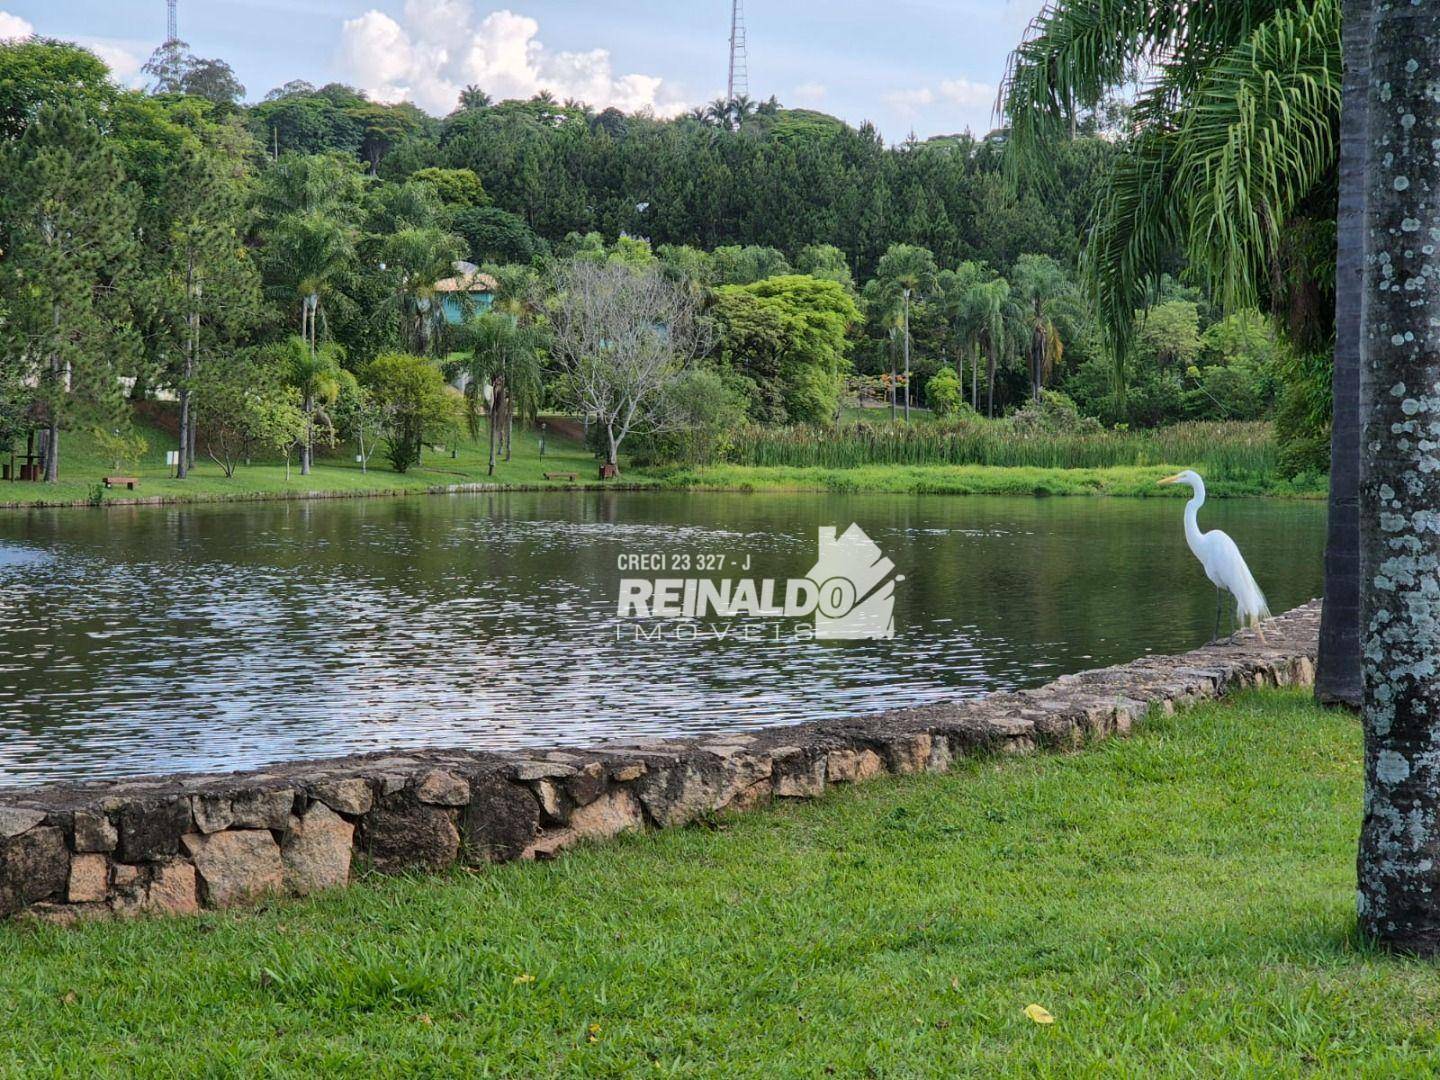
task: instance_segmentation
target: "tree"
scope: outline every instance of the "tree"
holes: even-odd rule
[[[1118,368],[1124,370],[1136,310],[1178,249],[1191,270],[1228,309],[1264,305],[1284,328],[1296,377],[1326,381],[1334,351],[1334,384],[1349,393],[1355,385],[1353,342],[1334,339],[1336,190],[1343,188],[1342,228],[1352,229],[1360,201],[1354,179],[1337,183],[1343,75],[1340,0],[1291,0],[1257,4],[1097,4],[1063,0],[1047,5],[1013,55],[1002,92],[1010,162],[1016,174],[1052,178],[1055,148],[1066,140],[1076,108],[1097,107],[1142,68],[1154,73],[1129,114],[1133,133],[1102,176],[1097,207],[1082,263]],[[1357,524],[1353,526],[1358,454],[1349,402],[1336,399],[1339,468],[1332,469],[1325,593],[1337,601],[1326,616],[1317,686],[1342,696],[1358,684]],[[1344,139],[1352,148],[1364,140],[1363,106],[1344,120]],[[1348,47],[1352,88],[1364,77],[1365,53]],[[1364,0],[1346,0],[1346,20],[1364,20]],[[1341,272],[1342,289],[1357,278],[1353,262]]]
[[[937,416],[947,416],[959,411],[963,403],[963,385],[954,368],[946,366],[939,369],[926,383],[926,401]]]
[[[1037,404],[1051,373],[1063,356],[1064,346],[1056,320],[1055,305],[1071,296],[1072,286],[1065,272],[1055,260],[1046,255],[1023,255],[1011,270],[1010,280],[1017,301],[1025,311],[1029,338],[1027,353],[1032,399]],[[1194,346],[1198,350],[1198,337]]]
[[[0,42],[0,139],[17,139],[35,118],[42,106],[63,100],[79,105],[89,114],[96,114],[116,98],[116,90],[109,77],[109,69],[96,55],[76,45],[43,39],[32,38],[20,41]]]
[[[355,255],[351,231],[321,211],[308,211],[282,217],[267,234],[262,258],[272,295],[298,304],[299,337],[314,353],[319,347],[320,326],[325,316],[324,299],[336,286],[341,275]]]
[[[994,416],[994,389],[997,369],[1001,361],[1009,358],[1015,348],[1020,313],[1012,298],[1009,283],[980,263],[965,262],[952,271],[942,271],[938,277],[937,289],[942,309],[949,320],[960,345],[960,370],[963,391],[964,354],[971,356],[971,406],[978,410],[978,386],[980,359],[983,354],[987,359],[987,415]]]
[[[488,474],[494,475],[497,457],[497,443],[502,444],[507,461],[511,453],[510,434],[516,409],[533,419],[538,410],[543,384],[539,334],[536,329],[508,313],[490,312],[477,317],[472,325],[474,340],[465,370],[469,376],[465,391],[466,417],[471,436],[478,439],[480,414],[483,408],[488,420],[489,450]]]
[[[167,170],[163,187],[165,228],[146,233],[148,260],[142,280],[157,315],[155,326],[169,353],[179,361],[170,365],[179,404],[179,455],[176,478],[184,478],[194,463],[196,435],[191,406],[191,384],[204,360],[232,352],[242,333],[252,326],[258,314],[259,277],[242,243],[242,192],[227,158],[202,146],[182,151]]]
[[[341,434],[355,442],[362,474],[368,473],[368,465],[374,453],[384,429],[385,415],[382,405],[372,390],[347,369],[338,373],[339,392],[335,408],[337,426]]]
[[[1433,257],[1413,238],[1440,224],[1433,199],[1440,190],[1440,166],[1433,148],[1440,135],[1435,109],[1433,67],[1416,57],[1432,58],[1440,47],[1440,11],[1434,5],[1379,1],[1372,7],[1363,247],[1365,290],[1361,316],[1360,413],[1365,451],[1361,466],[1361,579],[1365,754],[1365,799],[1358,858],[1358,913],[1362,931],[1387,947],[1426,954],[1440,952],[1440,868],[1434,855],[1440,847],[1440,717],[1440,622],[1437,618],[1436,581],[1440,574],[1440,532],[1434,527],[1440,502],[1440,458],[1429,435],[1440,414],[1439,286],[1433,281]]]
[[[911,400],[910,381],[911,343],[910,320],[912,299],[924,297],[935,288],[938,270],[932,253],[925,248],[904,244],[892,244],[880,261],[876,269],[876,279],[892,303],[895,297],[899,298],[899,331],[902,337],[904,365],[904,418],[909,421]]]
[[[471,259],[477,263],[494,262],[529,263],[545,248],[543,243],[521,217],[494,206],[457,208],[452,217],[452,229],[466,240]]]
[[[845,376],[849,369],[847,353],[849,329],[859,322],[862,315],[849,293],[837,281],[788,274],[741,286],[724,286],[717,290],[714,313],[720,325],[723,354],[733,367],[755,382],[762,405],[762,418],[777,422],[825,423],[835,419]]]
[[[1359,512],[1360,462],[1360,338],[1363,280],[1365,163],[1368,117],[1370,0],[1343,0],[1344,97],[1340,121],[1336,282],[1336,325],[1333,370],[1330,476],[1324,580],[1324,597],[1315,682],[1316,699],[1323,704],[1343,704],[1356,709],[1362,704],[1360,588],[1360,535]]]
[[[420,170],[410,175],[410,180],[430,185],[445,205],[460,207],[478,207],[488,205],[489,199],[479,177],[470,169],[446,169],[433,167]]]
[[[403,338],[413,353],[428,354],[440,347],[446,326],[444,309],[435,291],[437,282],[454,274],[454,265],[463,253],[463,241],[437,228],[404,228],[385,238],[382,248],[385,268],[393,283],[391,302],[401,320]]]
[[[492,103],[491,97],[475,84],[469,84],[462,89],[459,96],[457,112],[476,111],[488,108]]]
[[[261,350],[249,350],[235,354],[227,363],[210,364],[200,370],[191,381],[194,412],[206,454],[219,465],[227,478],[232,478],[239,464],[248,460],[256,449],[284,449],[304,440],[307,422],[294,391],[278,378],[274,363]]]
[[[556,299],[552,309],[553,333],[552,354],[562,373],[562,392],[575,412],[594,418],[606,434],[606,465],[618,468],[618,450],[631,433],[654,433],[675,427],[680,421],[665,405],[670,387],[710,345],[709,327],[700,319],[697,300],[690,291],[667,280],[656,268],[638,270],[619,263],[573,259],[559,268],[556,275]]]
[[[312,467],[317,430],[328,441],[333,441],[334,423],[329,411],[340,392],[341,350],[331,343],[319,348],[301,338],[292,337],[278,350],[286,383],[299,390],[301,411],[306,423],[301,444],[301,475],[308,475]]]
[[[425,358],[392,353],[379,356],[365,368],[362,381],[381,409],[388,456],[395,471],[403,473],[419,462],[423,445],[449,436],[456,427],[457,409],[454,392],[447,387],[439,370]]]
[[[217,105],[226,106],[232,105],[244,96],[245,88],[238,80],[229,64],[222,60],[197,58],[190,51],[187,43],[173,39],[159,46],[151,55],[140,71],[151,78],[151,91],[157,94],[184,94],[203,98]]]
[[[0,300],[9,311],[1,330],[7,360],[23,371],[44,422],[44,477],[49,483],[59,480],[60,431],[82,416],[109,429],[124,423],[118,375],[123,360],[137,351],[122,293],[133,265],[132,208],[123,186],[123,174],[114,153],[78,105],[45,105],[17,142],[5,148],[0,167],[0,253]]]

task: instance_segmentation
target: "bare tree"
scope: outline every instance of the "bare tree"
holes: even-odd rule
[[[684,421],[670,392],[679,378],[693,362],[708,351],[711,341],[710,325],[700,317],[698,302],[691,292],[668,281],[652,268],[639,269],[614,262],[572,261],[563,265],[557,274],[553,321],[552,354],[564,374],[563,391],[574,411],[594,420],[606,432],[607,464],[616,466],[618,450],[628,435],[655,433],[680,426]]]

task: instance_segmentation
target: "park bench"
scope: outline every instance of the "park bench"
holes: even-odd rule
[[[103,483],[106,488],[113,488],[123,486],[131,490],[135,489],[139,482],[139,479],[135,477],[119,476],[107,476],[103,478]]]
[[[578,477],[577,473],[573,472],[544,472],[543,475],[546,480],[559,480],[561,479],[573,482],[577,481]]]

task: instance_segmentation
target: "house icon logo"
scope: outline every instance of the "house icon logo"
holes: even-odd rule
[[[853,524],[840,536],[835,527],[819,527],[818,532],[818,560],[806,577],[819,589],[815,612],[815,638],[828,640],[892,639],[896,633],[893,613],[895,584],[905,579],[903,575],[890,576],[896,566],[857,524]]]

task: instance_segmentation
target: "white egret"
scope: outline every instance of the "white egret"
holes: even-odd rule
[[[1255,625],[1269,616],[1266,600],[1235,543],[1229,535],[1218,529],[1202,533],[1197,522],[1198,511],[1205,501],[1206,491],[1202,477],[1191,470],[1185,470],[1158,482],[1164,484],[1184,483],[1192,487],[1193,495],[1185,509],[1184,526],[1187,543],[1195,557],[1201,562],[1207,577],[1216,587],[1217,602],[1214,637],[1218,640],[1222,602],[1221,589],[1228,591],[1235,599],[1235,619],[1242,625]]]

